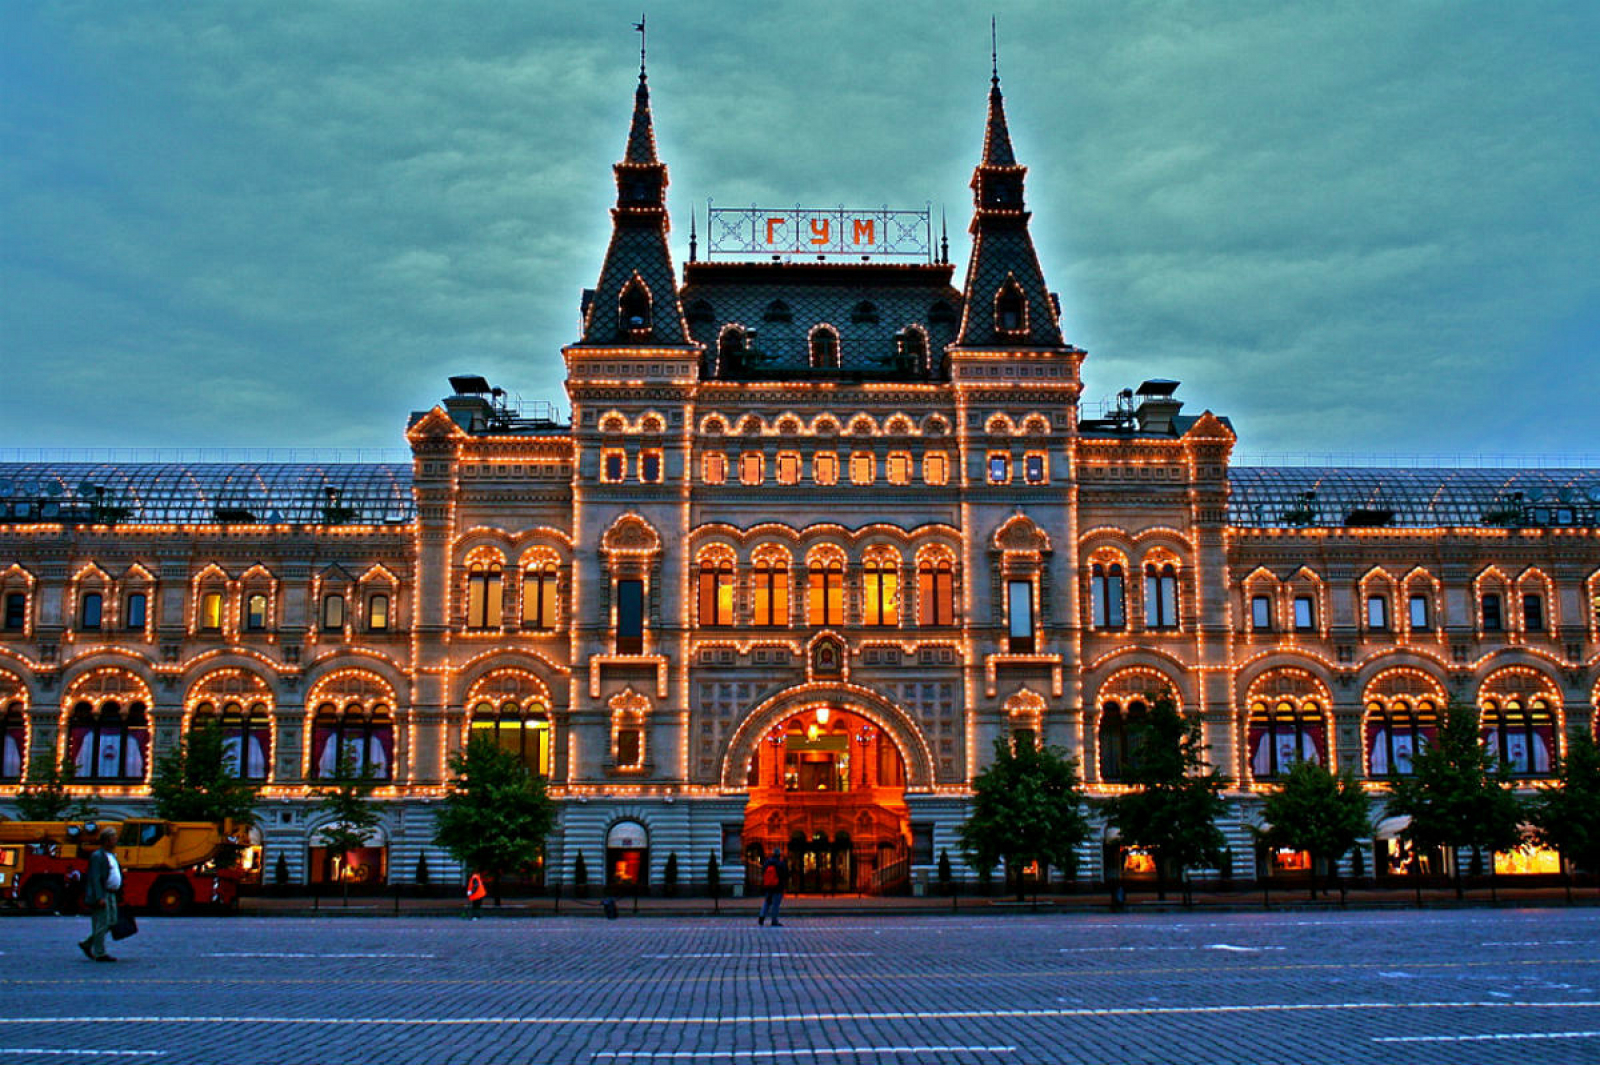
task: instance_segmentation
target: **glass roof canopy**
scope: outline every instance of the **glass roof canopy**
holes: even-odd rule
[[[213,524],[386,525],[410,523],[416,517],[409,464],[160,463],[65,463],[0,463],[0,521],[132,524]]]
[[[1234,467],[1229,472],[1232,491],[1228,507],[1229,524],[1240,527],[1333,527],[1356,526],[1419,528],[1503,526],[1507,527],[1600,526],[1600,469],[1545,469],[1531,470],[1430,468],[1414,469],[1363,467]]]

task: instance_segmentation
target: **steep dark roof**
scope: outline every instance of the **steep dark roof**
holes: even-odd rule
[[[1504,526],[1509,527],[1600,526],[1600,469],[1509,469],[1269,467],[1236,467],[1230,470],[1229,523],[1246,527],[1332,527],[1370,525],[1416,528]]]

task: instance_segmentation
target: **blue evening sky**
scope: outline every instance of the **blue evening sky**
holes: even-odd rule
[[[436,402],[450,373],[479,372],[527,399],[565,403],[559,348],[576,337],[579,291],[597,278],[635,77],[637,3],[459,2],[7,2],[0,17],[0,447],[399,447],[406,412]],[[1153,375],[1182,379],[1181,399],[1233,417],[1243,453],[1595,456],[1600,450],[1600,3],[997,2],[1004,88],[1046,278],[1062,294],[1065,336],[1087,350],[1086,402]],[[988,6],[942,3],[716,2],[653,5],[650,67],[659,147],[671,170],[675,258],[685,259],[691,203],[947,207],[960,265],[988,81]]]

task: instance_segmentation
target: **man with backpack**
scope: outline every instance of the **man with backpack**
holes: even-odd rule
[[[788,871],[781,847],[775,847],[763,863],[761,875],[761,886],[764,893],[764,899],[758,918],[758,925],[764,925],[770,917],[772,926],[781,926],[779,912],[787,879]]]

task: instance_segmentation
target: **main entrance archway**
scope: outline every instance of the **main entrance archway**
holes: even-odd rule
[[[799,892],[884,894],[902,889],[907,881],[911,837],[905,796],[906,764],[895,741],[882,727],[861,713],[824,703],[782,717],[757,741],[746,779],[749,793],[743,836],[748,877],[754,878],[763,858],[779,848],[786,854],[790,872],[789,890]]]

